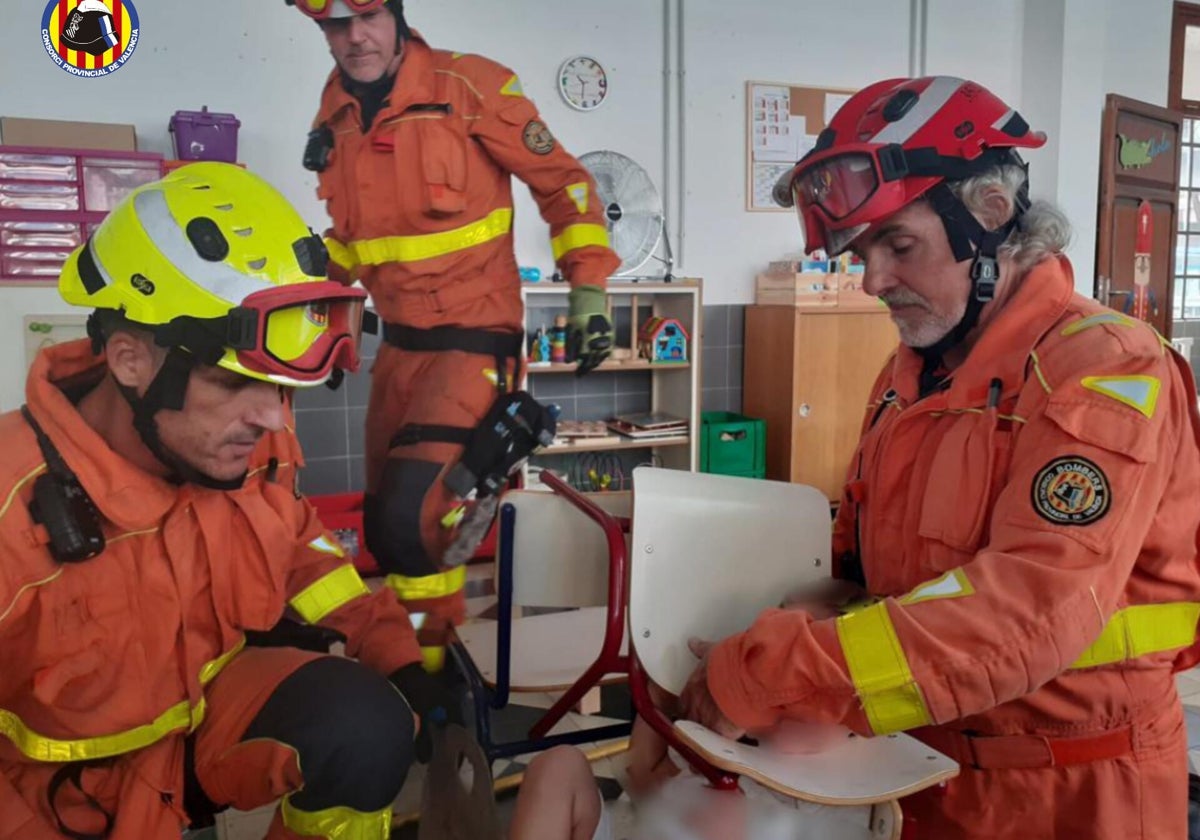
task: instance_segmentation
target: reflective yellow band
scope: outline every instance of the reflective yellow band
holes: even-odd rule
[[[880,735],[931,724],[932,720],[898,639],[885,603],[879,603],[856,612],[839,617],[836,624],[839,638],[852,680],[874,733]]]
[[[385,580],[386,585],[403,601],[412,601],[439,598],[453,595],[464,588],[466,577],[466,566],[459,566],[442,573],[420,577],[406,577],[398,575],[388,575]]]
[[[203,687],[214,679],[229,663],[234,657],[244,649],[246,642],[244,635],[230,650],[219,657],[205,664],[199,672],[199,682]]]
[[[194,706],[186,699],[169,708],[150,723],[121,732],[97,737],[66,740],[51,738],[33,731],[16,714],[0,708],[0,734],[8,738],[22,754],[34,761],[53,763],[59,763],[106,758],[131,752],[150,746],[169,734],[178,731],[194,731],[202,722],[206,713],[206,703],[203,697]],[[243,637],[230,651],[203,666],[199,677],[201,684],[208,684],[246,645]]]
[[[291,805],[290,795],[284,797],[281,803],[281,815],[284,826],[302,836],[326,838],[330,840],[388,840],[391,832],[392,810],[390,806],[372,813],[364,813],[345,807],[335,807],[315,812],[305,812]]]
[[[1061,332],[1062,336],[1071,336],[1093,327],[1108,324],[1117,325],[1127,327],[1132,327],[1137,323],[1133,318],[1114,312],[1106,312],[1084,318],[1069,325]]]
[[[307,587],[288,602],[306,622],[313,624],[350,601],[370,593],[353,564],[346,564],[330,572]]]
[[[551,241],[554,260],[558,261],[567,253],[576,249],[588,246],[595,246],[610,247],[610,242],[606,228],[602,225],[594,224],[575,224],[567,227],[556,237]]]
[[[1130,660],[1146,655],[1184,648],[1196,642],[1197,623],[1200,618],[1200,602],[1178,602],[1174,603],[1131,606],[1114,613],[1099,637],[1070,667],[1076,669],[1087,668]]]
[[[441,672],[444,668],[446,655],[446,650],[444,646],[422,646],[420,649],[422,657],[422,664],[425,671],[432,674]]]
[[[331,261],[348,271],[356,267],[358,263],[352,251],[345,245],[337,240],[328,237],[324,240]]]
[[[105,758],[143,749],[175,731],[195,729],[202,722],[205,712],[205,703],[202,698],[194,707],[186,700],[171,707],[151,723],[116,734],[76,740],[60,740],[41,735],[29,729],[18,716],[0,708],[0,733],[12,741],[19,751],[32,760],[41,762],[60,763]]]
[[[413,262],[435,258],[467,249],[491,241],[508,233],[512,229],[513,212],[512,208],[500,208],[479,221],[466,226],[434,234],[384,237],[352,242],[349,247],[353,253],[353,263],[365,265],[378,265],[391,262]]]

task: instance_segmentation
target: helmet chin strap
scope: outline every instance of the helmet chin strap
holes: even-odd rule
[[[191,373],[197,363],[194,357],[176,347],[171,347],[161,368],[141,398],[132,387],[118,385],[120,391],[133,410],[135,428],[141,439],[156,459],[172,471],[170,479],[177,483],[191,483],[217,490],[236,490],[243,485],[247,473],[230,480],[217,479],[193,467],[166,446],[159,435],[155,415],[161,410],[179,411],[183,408],[187,386]]]
[[[945,354],[959,345],[977,325],[983,308],[993,299],[999,279],[998,249],[1017,226],[1029,204],[1023,188],[1016,200],[1014,214],[1010,220],[995,230],[986,230],[945,182],[940,182],[926,194],[931,206],[941,219],[957,263],[972,259],[970,270],[971,289],[963,316],[955,326],[937,342],[929,346],[915,349],[924,359],[921,392],[926,393],[925,383],[941,365]]]

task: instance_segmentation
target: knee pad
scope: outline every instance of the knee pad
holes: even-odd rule
[[[248,727],[241,740],[268,738],[288,745],[297,751],[304,780],[303,789],[291,795],[291,802],[299,809],[310,812],[341,806],[364,812],[375,812],[389,805],[398,794],[415,759],[415,726],[412,710],[398,690],[386,678],[351,660],[326,656],[303,665],[279,685]]]
[[[419,577],[435,574],[440,570],[423,543],[421,532],[421,519],[424,500],[441,473],[443,465],[435,462],[392,458],[386,462],[377,491],[364,500],[364,537],[368,549],[384,571],[409,577]]]

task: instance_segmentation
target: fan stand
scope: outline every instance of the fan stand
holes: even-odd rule
[[[650,257],[666,267],[661,282],[670,283],[674,280],[673,270],[674,264],[673,252],[671,247],[669,230],[664,216],[662,219],[663,224],[662,231],[662,240],[664,244],[666,252],[666,258],[659,257],[657,253],[652,253]]]
[[[665,215],[659,215],[658,219],[662,225],[661,232],[662,241],[666,251],[666,257],[660,257],[657,252],[649,254],[649,259],[652,259],[665,266],[664,274],[661,278],[645,277],[634,275],[620,279],[636,284],[642,281],[670,283],[675,279],[673,272],[674,264],[673,252],[670,241],[670,236]],[[622,208],[618,202],[612,201],[605,209],[606,218],[613,222],[619,221],[623,214]]]

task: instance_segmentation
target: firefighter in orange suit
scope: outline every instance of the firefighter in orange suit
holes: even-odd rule
[[[0,839],[178,840],[182,829],[222,805],[247,809],[282,800],[267,837],[388,838],[392,805],[415,754],[416,715],[447,708],[443,690],[422,668],[414,631],[403,610],[388,593],[371,594],[295,485],[302,462],[287,409],[292,388],[320,385],[338,369],[355,367],[365,293],[325,279],[325,247],[273,187],[234,165],[192,164],[133,192],[66,261],[59,288],[67,302],[93,309],[88,339],[45,348],[32,365],[23,409],[0,416],[0,644]],[[270,630],[289,608],[299,618],[343,633],[349,659],[286,648],[245,648],[247,632]]]
[[[746,632],[698,650],[704,658],[683,694],[687,715],[732,735],[789,717],[844,724],[865,735],[907,731],[961,763],[960,777],[902,802],[920,838],[1184,838],[1187,831],[1188,743],[1173,673],[1195,664],[1200,587],[1197,558],[1200,486],[1200,420],[1192,371],[1153,329],[1076,293],[1071,267],[1062,253],[1071,229],[1057,209],[1027,197],[1027,169],[1015,150],[1045,143],[1016,112],[978,84],[945,77],[881,81],[852,96],[820,135],[814,149],[782,181],[776,195],[799,209],[808,250],[853,251],[865,259],[864,287],[888,305],[902,343],[874,386],[833,532],[839,577],[858,581],[867,595],[834,619],[816,620],[804,610],[767,610]]]
[[[464,570],[441,563],[454,540],[479,540],[457,524],[463,504],[442,480],[497,396],[517,384],[523,352],[523,314],[512,237],[513,209],[511,174],[528,183],[550,228],[555,261],[572,288],[569,293],[570,321],[582,373],[604,360],[612,344],[603,287],[620,262],[611,249],[592,177],[553,137],[511,70],[480,56],[431,49],[405,22],[401,0],[288,0],[320,24],[337,65],[326,85],[305,156],[306,166],[319,172],[319,194],[334,221],[328,242],[333,259],[331,277],[362,280],[386,326],[374,368],[366,432],[366,542],[398,597],[426,621],[421,633],[430,669],[438,669],[447,625],[462,621]],[[460,555],[474,546],[455,546]]]

